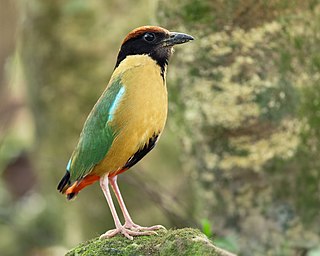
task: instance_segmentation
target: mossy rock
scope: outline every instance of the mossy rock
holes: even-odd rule
[[[159,255],[163,256],[168,255],[183,255],[202,256],[206,255],[219,256],[232,256],[233,254],[225,251],[217,247],[203,234],[199,230],[188,228],[182,229],[163,231],[159,231],[158,235],[150,236],[145,236],[135,237],[133,241],[129,240],[122,236],[118,236],[108,239],[99,240],[99,237],[81,244],[67,253],[66,256],[103,256],[112,255],[123,256],[154,255]]]

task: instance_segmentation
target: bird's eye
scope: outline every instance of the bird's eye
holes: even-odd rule
[[[143,35],[143,39],[148,42],[153,42],[154,41],[156,37],[154,33],[146,33]]]

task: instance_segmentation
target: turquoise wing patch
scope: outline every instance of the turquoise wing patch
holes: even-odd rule
[[[70,172],[71,178],[71,182],[80,179],[89,173],[93,167],[103,160],[110,148],[117,132],[114,127],[111,127],[109,123],[114,118],[114,114],[125,93],[125,88],[121,83],[121,78],[115,80],[108,86],[95,105],[88,117],[85,123],[82,131],[80,135],[80,139],[77,146],[74,151],[68,164],[66,169]]]

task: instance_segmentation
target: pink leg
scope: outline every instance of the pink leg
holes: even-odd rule
[[[109,206],[112,215],[115,223],[116,228],[112,230],[110,230],[100,236],[100,239],[113,237],[114,236],[119,233],[124,235],[126,237],[131,240],[133,240],[133,236],[144,235],[149,235],[153,233],[150,233],[142,232],[131,230],[129,229],[124,226],[122,226],[120,221],[113,203],[108,184],[108,178],[107,176],[103,176],[100,180],[100,185],[102,189]]]
[[[166,229],[161,225],[157,225],[149,227],[143,227],[138,225],[133,222],[131,216],[130,216],[120,192],[119,188],[117,184],[117,176],[113,176],[115,177],[110,177],[109,180],[111,186],[115,194],[118,201],[124,217],[125,221],[124,227],[127,228],[134,230],[144,231],[148,231],[162,229]]]

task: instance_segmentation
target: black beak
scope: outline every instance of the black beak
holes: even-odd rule
[[[182,44],[194,39],[193,37],[187,34],[175,32],[170,32],[169,37],[162,42],[164,42],[164,46],[172,46],[178,44]]]

